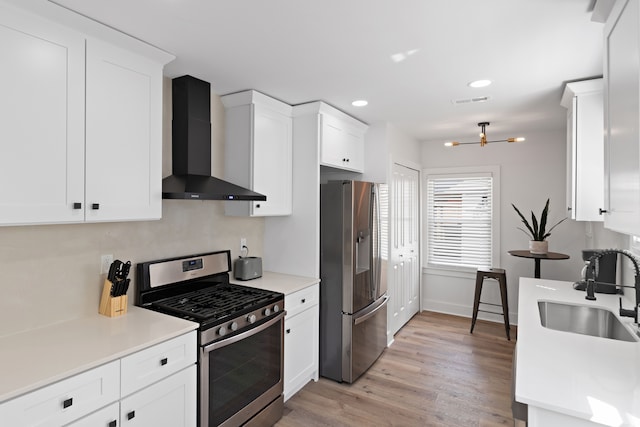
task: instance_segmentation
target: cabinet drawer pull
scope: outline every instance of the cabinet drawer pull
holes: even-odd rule
[[[94,210],[99,210],[100,205],[98,204],[100,203],[93,203],[91,207]]]
[[[302,305],[303,304],[307,301],[306,300],[304,297],[301,301]]]
[[[160,360],[161,367],[162,366],[163,366],[167,364],[168,362],[168,358],[164,358]]]
[[[73,398],[69,398],[63,401],[63,408],[67,408],[71,406],[72,406],[73,402]]]
[[[254,207],[259,208],[262,206],[260,204],[255,204],[257,205]]]
[[[600,208],[599,209],[599,215],[601,215],[608,212],[607,210]]]
[[[117,420],[112,420],[114,421],[109,422],[108,427],[116,427],[117,425]]]
[[[73,209],[76,210],[82,209],[82,203],[78,202],[74,202],[76,203],[73,203]]]
[[[135,416],[135,411],[132,411],[127,414],[127,419],[130,420],[134,418]]]
[[[291,331],[290,327],[289,329],[286,329],[286,333],[289,334]]]

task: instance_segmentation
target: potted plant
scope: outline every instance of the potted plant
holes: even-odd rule
[[[513,207],[521,219],[525,226],[526,230],[520,227],[517,228],[522,231],[530,237],[529,249],[532,254],[546,254],[548,251],[548,243],[545,239],[550,236],[552,230],[558,225],[568,218],[566,217],[560,220],[547,231],[547,220],[550,200],[548,198],[538,221],[538,220],[532,210],[531,215],[531,225],[517,207],[512,203]]]

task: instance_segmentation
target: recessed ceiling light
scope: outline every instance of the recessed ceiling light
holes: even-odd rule
[[[468,83],[468,86],[475,88],[480,88],[488,86],[492,83],[490,80],[482,79],[484,80],[478,80]]]
[[[357,100],[352,102],[352,105],[356,107],[362,107],[368,105],[368,101],[364,100]]]

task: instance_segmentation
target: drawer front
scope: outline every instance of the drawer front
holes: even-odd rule
[[[186,334],[125,357],[121,361],[121,388],[123,397],[143,388],[168,376],[196,362],[197,351],[196,330]]]
[[[120,404],[117,402],[88,415],[81,419],[66,426],[67,427],[120,427]]]
[[[117,427],[144,427],[148,426],[187,427],[195,427],[197,423],[197,389],[196,366],[195,364],[143,390],[123,399],[121,403],[121,424]]]
[[[315,284],[291,294],[285,296],[285,309],[287,312],[287,318],[295,315],[319,303],[319,284]]]
[[[9,401],[0,405],[0,419],[3,425],[19,427],[20,426],[60,426],[76,420],[119,399],[120,393],[120,361],[115,361],[110,363],[55,383]]]

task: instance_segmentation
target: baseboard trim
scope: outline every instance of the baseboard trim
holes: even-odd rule
[[[432,311],[440,313],[453,315],[470,318],[473,310],[473,306],[459,305],[440,301],[424,300],[422,303],[422,311]],[[499,323],[503,323],[503,319],[502,315],[494,315],[482,312],[478,312],[478,319]],[[510,324],[514,325],[518,325],[518,314],[510,311],[509,316]]]

